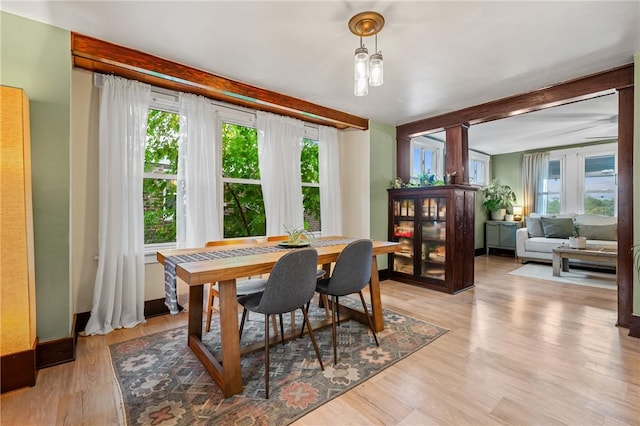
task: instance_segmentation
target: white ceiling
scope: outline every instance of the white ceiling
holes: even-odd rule
[[[396,125],[529,91],[633,62],[633,55],[640,53],[640,1],[539,1],[469,1],[405,1],[401,2],[333,1],[83,1],[23,2],[3,0],[0,4],[2,10],[203,69],[216,74],[387,124]],[[590,127],[580,138],[616,134],[610,119],[617,113],[616,94],[590,101],[590,106],[580,103],[475,126],[470,129],[470,146],[487,153],[512,152],[517,145],[537,142],[539,147],[563,145],[579,132],[569,132],[580,127]],[[385,15],[386,23],[377,40],[385,60],[385,82],[383,86],[370,88],[368,97],[353,96],[353,52],[360,41],[347,29],[347,22],[354,13],[372,9]],[[365,44],[373,51],[372,40],[364,38]]]

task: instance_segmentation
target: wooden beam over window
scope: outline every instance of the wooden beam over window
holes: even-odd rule
[[[263,89],[215,75],[208,72],[135,50],[72,32],[71,43],[73,65],[91,71],[117,75],[173,90],[198,94],[209,98],[247,107],[293,117],[309,122],[345,129],[349,127],[364,130],[368,129],[368,119],[359,117],[275,92]]]

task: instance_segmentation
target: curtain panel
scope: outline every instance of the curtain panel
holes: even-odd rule
[[[343,231],[342,212],[342,200],[340,180],[340,158],[337,129],[332,127],[324,126],[319,126],[319,137],[318,144],[320,188],[321,220],[322,236],[337,236],[342,235]]]
[[[223,201],[221,183],[217,177],[222,175],[221,149],[221,138],[217,131],[220,127],[214,107],[207,98],[191,94],[180,93],[179,99],[180,109],[180,130],[178,156],[177,204],[176,209],[177,232],[176,239],[178,248],[202,247],[208,241],[222,239],[222,219],[220,214]]]
[[[85,334],[106,334],[115,329],[133,327],[144,321],[144,235],[142,191],[147,118],[151,94],[149,85],[118,77],[104,75],[100,98],[99,129],[99,231],[98,266],[95,280],[93,302],[90,318],[85,329]]]
[[[537,212],[541,213],[545,211],[545,207],[544,203],[545,197],[540,195],[546,191],[544,181],[548,175],[549,157],[549,153],[539,152],[540,153],[525,154],[523,160],[523,216],[529,216],[532,212]]]
[[[258,149],[259,166],[265,209],[267,236],[274,235],[280,235],[286,233],[285,227],[300,227],[304,226],[301,172],[301,160],[302,142],[304,135],[304,122],[294,119],[273,114],[257,111]]]

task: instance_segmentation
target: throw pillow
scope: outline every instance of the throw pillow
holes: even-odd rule
[[[544,236],[548,238],[568,238],[571,236],[573,228],[573,219],[569,218],[550,218],[542,217],[540,219],[544,233]]]
[[[529,217],[525,217],[525,224],[529,237],[544,237],[544,233],[540,219],[541,218]]]
[[[617,224],[613,224],[611,225],[581,225],[579,230],[579,234],[581,237],[585,237],[590,240],[617,241]]]

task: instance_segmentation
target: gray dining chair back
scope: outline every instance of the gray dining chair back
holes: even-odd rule
[[[365,239],[350,242],[341,253],[336,261],[333,272],[328,282],[328,294],[336,296],[342,296],[357,293],[363,289],[369,282],[371,277],[371,270],[373,251],[373,245],[371,240]]]
[[[269,399],[269,346],[270,342],[268,321],[270,315],[278,314],[280,316],[281,334],[284,340],[284,332],[282,324],[282,314],[295,311],[301,308],[304,319],[304,324],[308,327],[310,336],[320,367],[324,370],[321,355],[308,318],[307,306],[314,295],[317,283],[316,274],[316,267],[318,259],[318,252],[312,248],[303,248],[293,250],[283,255],[275,264],[269,276],[264,291],[238,298],[239,303],[244,307],[240,328],[240,337],[242,337],[247,312],[251,311],[264,314],[265,318],[265,330],[264,334],[265,356],[265,397]]]
[[[314,295],[316,284],[316,268],[318,256],[317,252],[313,247],[294,250],[282,256],[271,271],[258,306],[257,305],[254,311],[265,314],[277,314],[291,312],[305,305]]]
[[[339,297],[358,293],[360,298],[367,321],[377,346],[380,346],[362,291],[365,286],[370,282],[373,257],[373,241],[366,239],[350,242],[342,251],[337,259],[331,277],[318,280],[315,290],[322,295],[331,296],[332,300],[331,306],[332,320],[332,334],[334,358],[334,365],[338,362],[337,347],[338,338],[336,325],[340,323],[339,313],[340,309]],[[304,334],[304,323],[300,334]]]

